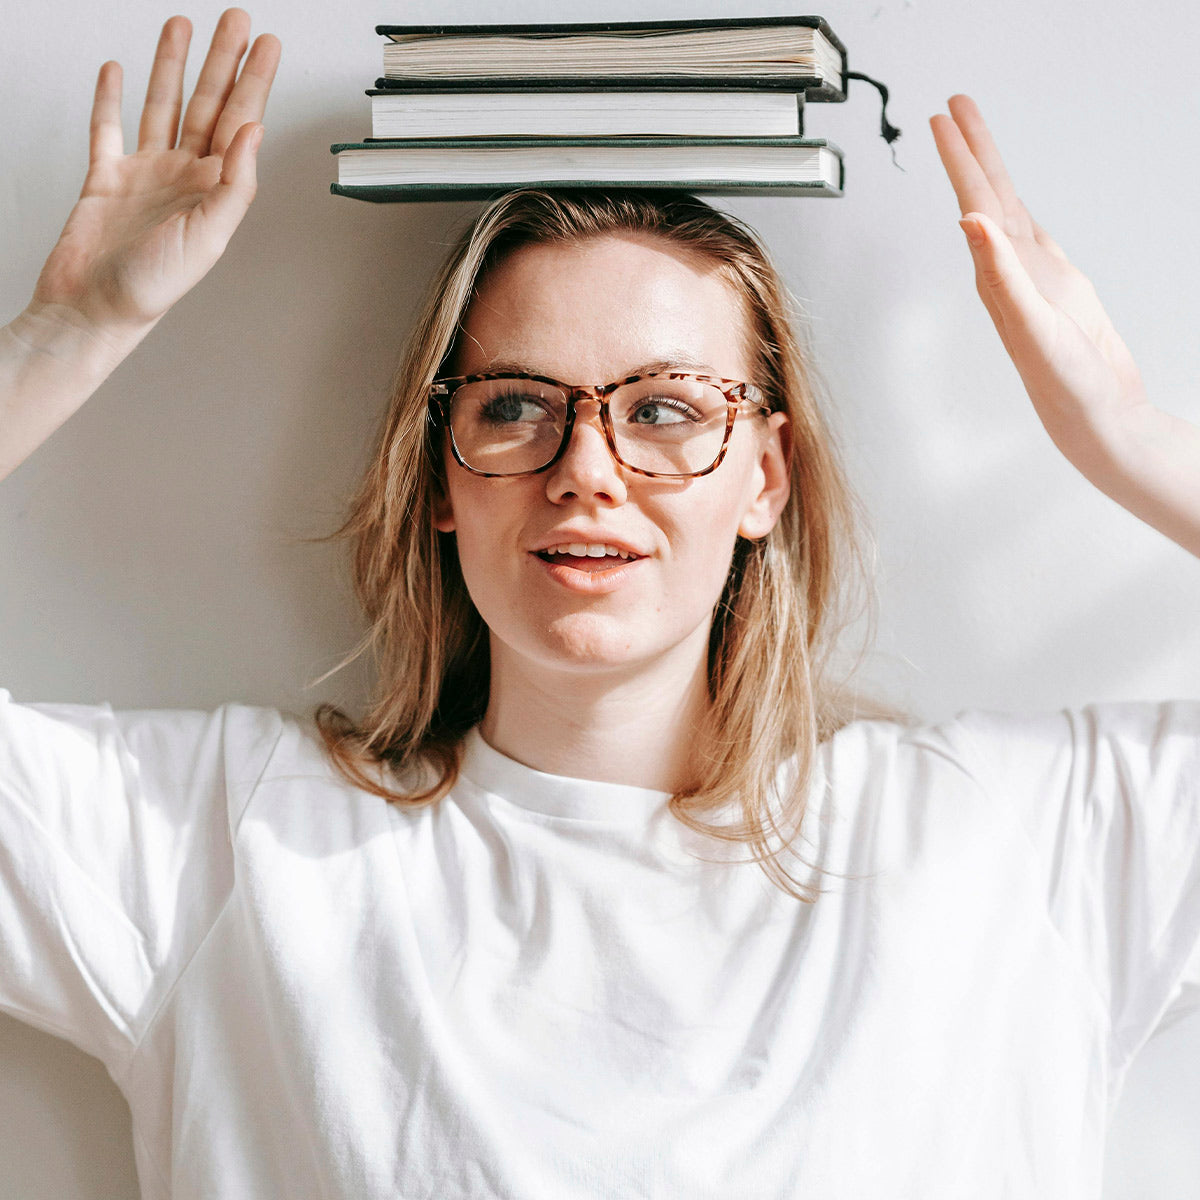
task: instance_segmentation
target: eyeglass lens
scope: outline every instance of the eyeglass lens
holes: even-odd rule
[[[715,385],[688,379],[648,378],[618,387],[608,398],[613,437],[619,458],[632,467],[663,474],[685,475],[708,469],[718,459],[724,440],[728,410],[725,394]],[[567,413],[567,394],[560,388],[530,379],[493,379],[465,383],[454,392],[450,406],[450,422],[455,444],[463,461],[473,469],[491,474],[506,474],[537,470],[551,462],[561,446]]]

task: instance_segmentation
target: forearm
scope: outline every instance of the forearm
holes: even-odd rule
[[[7,326],[0,329],[0,480],[10,473],[61,425],[79,409],[151,328],[127,329],[107,335],[96,331],[67,307],[32,304]]]
[[[1124,413],[1110,431],[1101,431],[1090,453],[1072,459],[1091,482],[1134,515],[1200,558],[1200,426],[1144,403]]]

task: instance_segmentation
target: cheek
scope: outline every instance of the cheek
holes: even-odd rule
[[[490,534],[488,529],[473,521],[458,524],[454,535],[459,566],[468,596],[487,626],[503,625],[514,603],[513,588],[509,582],[507,568],[499,553],[498,538]]]
[[[496,509],[491,497],[497,490],[498,481],[474,475],[461,467],[453,457],[447,444],[443,456],[443,481],[440,498],[435,511],[441,532],[456,532],[459,542],[471,538],[480,525]]]
[[[695,497],[695,502],[684,513],[680,513],[669,538],[674,547],[675,565],[680,576],[679,585],[695,603],[714,604],[719,599],[727,577],[737,539],[742,510],[735,497],[725,492],[709,497]]]
[[[698,574],[707,579],[710,589],[715,589],[714,600],[718,599],[728,574],[744,518],[752,507],[761,485],[761,475],[755,446],[748,441],[731,447],[729,455],[716,472],[697,481],[712,485],[697,494],[689,522],[692,543],[690,557]]]
[[[501,579],[510,566],[514,566],[519,551],[521,515],[526,509],[527,501],[518,481],[505,482],[473,476],[454,465],[449,480],[445,508],[448,518],[443,531],[453,531],[461,570],[478,608],[484,608],[488,587]]]
[[[488,535],[489,519],[495,518],[495,507],[487,504],[478,494],[474,478],[466,482],[454,481],[448,488],[447,508],[451,516],[450,525],[455,534],[461,561],[475,558],[480,548],[486,548],[491,540]]]

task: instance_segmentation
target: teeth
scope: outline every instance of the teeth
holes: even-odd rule
[[[598,558],[612,556],[628,559],[634,557],[629,553],[621,550],[614,546],[603,544],[572,543],[572,544],[550,547],[546,549],[545,554],[564,554],[576,557],[594,557]]]

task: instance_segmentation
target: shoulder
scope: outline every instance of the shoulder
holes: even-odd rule
[[[1068,824],[1094,831],[1127,826],[1130,821],[1184,821],[1190,827],[1200,819],[1200,701],[1182,701],[1107,703],[1021,714],[980,709],[963,711],[947,721],[923,724],[873,720],[848,723],[822,747],[823,793],[830,810],[851,816],[857,827],[920,829],[934,822],[1013,820],[1040,843]]]
[[[313,716],[230,705],[223,711],[226,730],[226,771],[231,783],[231,802],[235,788],[240,794],[236,803],[230,803],[234,836],[245,849],[254,844],[264,851],[285,845],[317,855],[356,845],[387,831],[396,817],[393,806],[381,796],[355,784],[333,763]]]
[[[1194,756],[1200,746],[1200,701],[1173,700],[1160,702],[1112,702],[1023,713],[984,709],[967,709],[946,720],[935,722],[871,720],[852,721],[837,731],[825,746],[826,758],[848,770],[856,765],[873,769],[937,758],[968,776],[985,781],[998,770],[1020,770],[1024,765],[1040,769],[1107,755]]]

